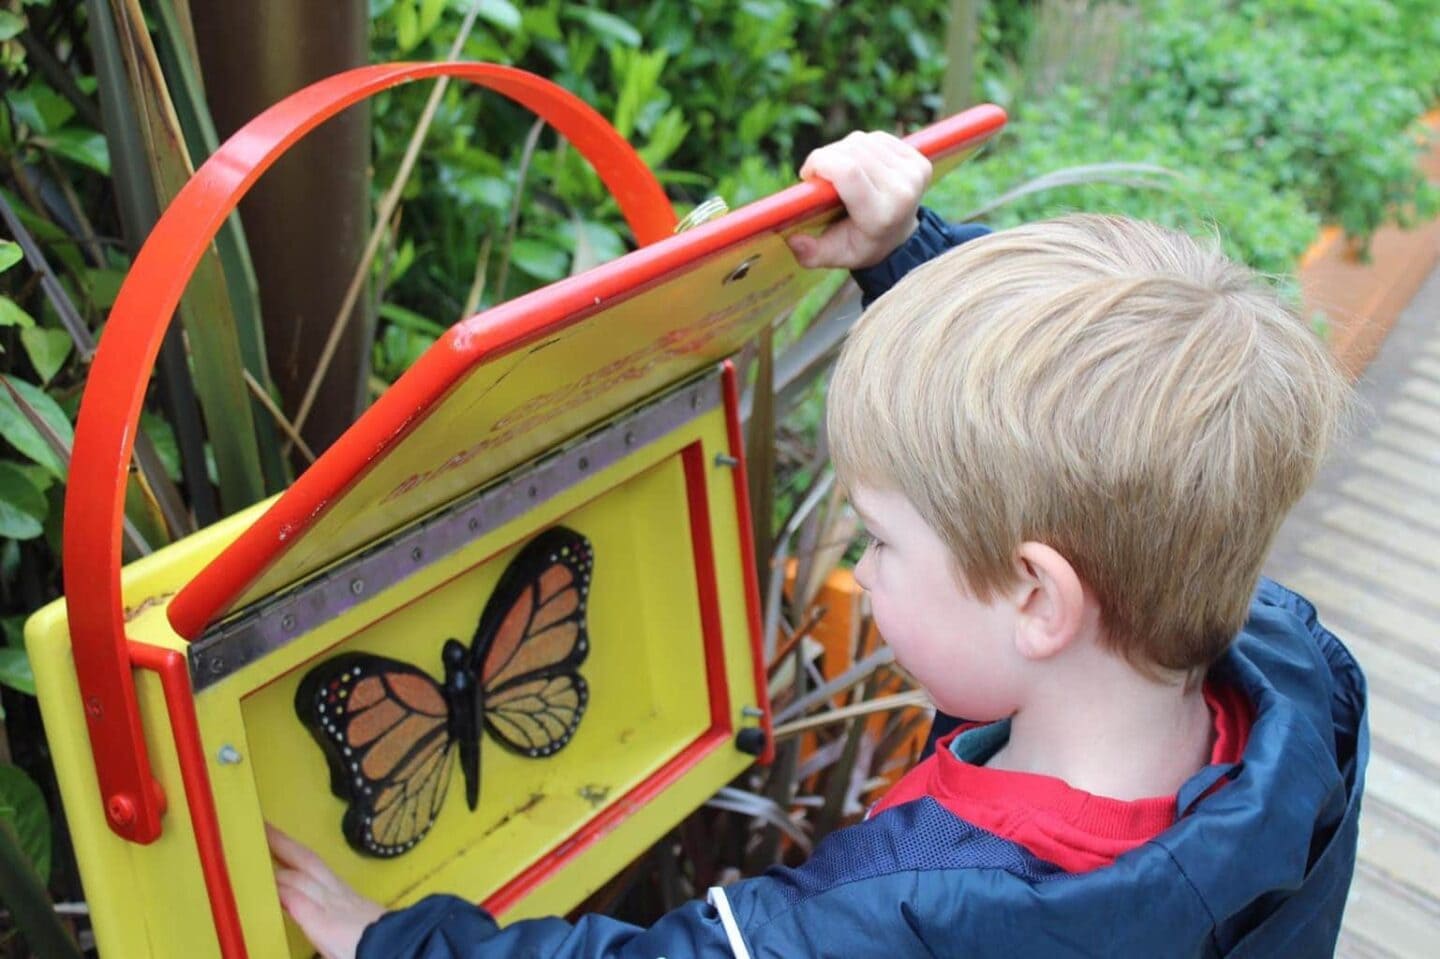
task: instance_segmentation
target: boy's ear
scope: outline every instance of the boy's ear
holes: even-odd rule
[[[1086,611],[1086,596],[1082,581],[1068,560],[1053,548],[1042,543],[1027,540],[1017,548],[1016,561],[1020,581],[1014,594],[1017,614],[1015,639],[1017,651],[1028,660],[1048,659],[1064,650],[1081,633]]]

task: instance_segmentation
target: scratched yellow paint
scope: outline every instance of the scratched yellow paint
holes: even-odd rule
[[[304,577],[357,547],[550,447],[617,409],[621,409],[685,375],[734,352],[765,323],[792,307],[823,274],[798,267],[779,233],[762,236],[581,321],[516,352],[472,369],[439,405],[343,494],[261,574],[236,603],[242,606]],[[741,280],[725,282],[741,263],[748,264]]]

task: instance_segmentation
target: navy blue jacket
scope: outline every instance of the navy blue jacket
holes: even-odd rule
[[[1067,874],[1014,843],[962,821],[928,797],[893,808],[822,840],[808,863],[798,869],[780,868],[717,890],[643,928],[590,914],[573,924],[558,918],[519,921],[502,929],[483,911],[455,897],[433,896],[373,923],[360,943],[359,959],[751,959],[1036,956],[1318,957],[1332,954],[1354,865],[1363,774],[1368,754],[1364,677],[1348,651],[1319,624],[1309,602],[1269,581],[1262,581],[1241,634],[1211,675],[1246,692],[1256,714],[1241,763],[1205,767],[1177,793],[1179,820],[1165,832],[1103,869]],[[857,278],[870,294],[929,256],[903,262],[916,237],[897,256]],[[947,248],[961,238],[922,218],[917,242]],[[1206,795],[1221,776],[1233,781]]]

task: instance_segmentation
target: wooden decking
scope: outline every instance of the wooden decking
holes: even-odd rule
[[[1326,624],[1346,641],[1369,678],[1372,746],[1361,824],[1359,861],[1347,908],[1338,955],[1360,957],[1440,957],[1440,270],[1434,271],[1405,312],[1359,385],[1362,408],[1352,432],[1284,527],[1266,573],[1307,595],[1317,605]]]

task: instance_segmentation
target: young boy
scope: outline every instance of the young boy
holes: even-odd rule
[[[869,297],[895,286],[864,315],[846,344],[830,387],[829,429],[836,468],[874,539],[856,569],[884,638],[944,714],[937,749],[878,802],[865,822],[825,839],[807,864],[732,884],[641,929],[598,916],[522,921],[501,929],[480,909],[439,895],[390,915],[350,891],[310,853],[279,834],[272,837],[283,904],[326,957],[653,957],[1206,956],[1321,956],[1332,952],[1353,867],[1367,741],[1363,676],[1302,598],[1258,577],[1272,534],[1311,480],[1344,402],[1346,388],[1323,347],[1252,273],[1178,234],[1113,217],[1073,217],[984,236],[948,227],[918,205],[929,164],[891,136],[861,133],[812,155],[801,172],[834,183],[850,216],[820,238],[796,238],[793,251],[803,264],[852,267]]]

